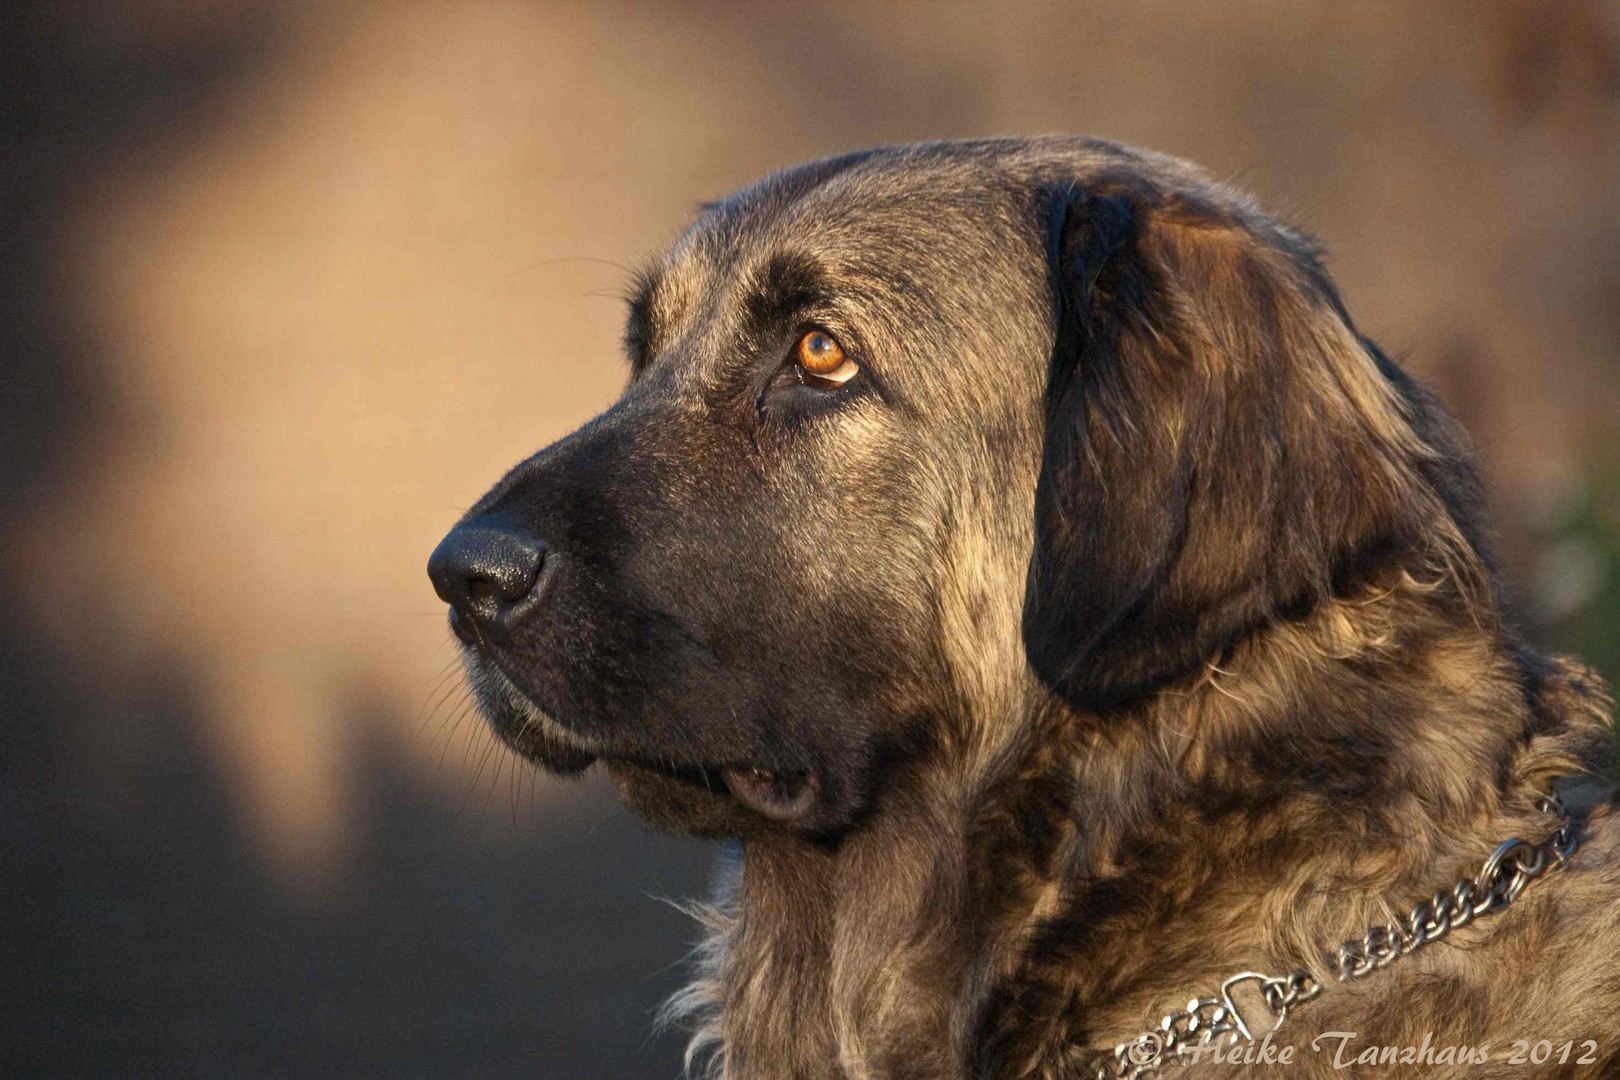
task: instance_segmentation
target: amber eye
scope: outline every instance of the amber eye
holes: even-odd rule
[[[799,341],[796,350],[796,362],[803,382],[809,385],[824,386],[842,385],[857,374],[861,368],[846,356],[845,351],[831,335],[823,331],[813,330],[803,335]]]

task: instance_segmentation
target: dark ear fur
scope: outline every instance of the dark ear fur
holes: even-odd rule
[[[1422,476],[1427,448],[1413,431],[1407,400],[1388,380],[1348,324],[1314,256],[1298,239],[1180,195],[1129,188],[1122,184],[1054,196],[1048,238],[1058,325],[1046,396],[1047,430],[1036,498],[1036,541],[1028,573],[1022,633],[1034,671],[1074,705],[1094,709],[1116,706],[1217,659],[1224,648],[1270,619],[1303,614],[1321,597],[1422,544],[1446,511]]]

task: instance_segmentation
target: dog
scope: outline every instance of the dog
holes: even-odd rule
[[[603,765],[630,806],[657,827],[731,840],[693,982],[670,1007],[695,1030],[687,1067],[732,1080],[1185,1076],[1620,1076],[1620,831],[1613,797],[1587,783],[1582,806],[1552,800],[1613,768],[1608,689],[1578,663],[1539,655],[1516,634],[1488,544],[1467,439],[1433,396],[1356,330],[1311,240],[1184,161],[1096,139],[1048,137],[882,147],[788,169],[711,205],[635,282],[625,333],[629,386],[606,412],[509,471],[450,532],[428,563],[484,715],[514,751],[554,774]]]

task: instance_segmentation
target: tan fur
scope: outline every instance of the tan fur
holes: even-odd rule
[[[716,1080],[1071,1080],[1090,1059],[1243,971],[1308,971],[1326,987],[1277,1033],[1297,1054],[1292,1066],[1187,1064],[1179,1076],[1620,1076],[1620,815],[1605,789],[1585,799],[1579,852],[1511,904],[1359,981],[1338,983],[1327,964],[1334,948],[1468,875],[1507,837],[1539,841],[1557,825],[1537,799],[1614,766],[1608,690],[1591,671],[1536,654],[1517,637],[1489,558],[1466,439],[1431,396],[1357,333],[1310,242],[1189,163],[1095,140],[1055,137],[879,149],[787,171],[712,207],[642,279],[627,336],[635,376],[618,407],[516,470],[468,515],[529,523],[564,554],[557,605],[513,629],[500,672],[468,653],[486,710],[516,749],[558,770],[604,760],[630,803],[658,825],[739,839],[712,904],[693,908],[706,929],[694,979],[666,1014],[695,1028],[688,1068]],[[1357,1045],[1491,1043],[1486,1064],[1339,1069],[1310,1040],[1326,1031],[1356,1032]],[[811,325],[834,335],[864,370],[833,398],[805,389],[776,356]],[[798,819],[715,783],[756,762],[821,784]],[[1530,1070],[1507,1063],[1512,1039],[1598,1042],[1599,1064]],[[525,679],[572,710],[553,719],[529,700]]]
[[[1144,704],[1127,731],[1109,730],[1054,704],[1025,668],[1002,602],[999,622],[970,614],[1022,578],[1024,539],[958,527],[944,554],[943,637],[966,706],[961,745],[947,744],[935,766],[896,797],[882,820],[845,842],[837,856],[806,860],[786,894],[765,881],[786,874],[791,855],[748,848],[728,911],[712,923],[706,974],[676,1010],[710,1015],[696,1045],[713,1046],[710,1074],[735,1080],[797,1076],[781,1040],[819,1038],[828,1077],[959,1077],[961,1052],[973,1038],[972,985],[1036,974],[1066,988],[1067,1007],[1022,1022],[1047,1028],[999,1076],[1076,1077],[1079,1046],[1102,1047],[1153,1025],[1160,1014],[1247,968],[1284,972],[1302,963],[1329,986],[1323,997],[1300,1008],[1286,1033],[1297,1042],[1320,1030],[1357,1030],[1366,1041],[1509,1030],[1545,1037],[1593,1036],[1612,1046],[1603,1016],[1620,998],[1589,952],[1563,971],[1534,953],[1592,934],[1620,947],[1620,903],[1612,854],[1620,829],[1605,806],[1591,817],[1592,839],[1572,866],[1538,883],[1513,910],[1468,928],[1364,983],[1340,986],[1321,961],[1326,951],[1468,873],[1507,835],[1541,839],[1555,824],[1532,805],[1558,778],[1588,768],[1608,721],[1596,678],[1567,662],[1528,709],[1505,651],[1487,569],[1412,467],[1436,454],[1413,430],[1402,401],[1343,323],[1297,293],[1282,293],[1283,353],[1299,366],[1323,428],[1353,431],[1374,470],[1360,473],[1396,498],[1427,500],[1429,559],[1375,578],[1297,622],[1277,623]],[[1174,829],[1155,869],[1166,883],[1165,911],[1110,928],[1106,966],[1051,965],[1028,945],[1064,905],[1075,829],[1046,864],[1025,867],[1016,907],[992,920],[967,983],[942,987],[960,949],[945,913],[962,900],[975,857],[975,817],[1054,775],[1080,786],[1086,800],[1125,805],[1149,775],[1241,790],[1258,782],[1222,746],[1320,699],[1325,680],[1353,694],[1357,679],[1407,679],[1424,721],[1402,736],[1387,809],[1367,814],[1324,798],[1289,799],[1212,830],[1191,817]],[[1239,228],[1170,223],[1148,249],[1204,285],[1211,307],[1182,313],[1203,332],[1192,356],[1214,380],[1249,355],[1243,329],[1224,321],[1222,293],[1245,288],[1244,261],[1266,263],[1279,280],[1293,280],[1280,258]],[[1139,872],[1114,852],[1127,836],[1105,821],[1086,838],[1091,875]],[[1487,994],[1488,1016],[1447,1016],[1450,999],[1413,988],[1450,977]],[[769,927],[810,918],[825,954],[779,958]],[[1305,844],[1283,878],[1249,872],[1254,850]],[[1286,1076],[1335,1076],[1329,1055],[1306,1053]],[[1439,629],[1431,615],[1437,595],[1453,599],[1467,618]],[[1186,417],[1167,412],[1147,418],[1171,444],[1182,438]],[[1479,770],[1509,769],[1509,792],[1499,796]],[[1000,509],[966,506],[969,520],[1006,520]],[[1607,989],[1601,1003],[1581,997],[1595,979]],[[1490,943],[1517,937],[1528,941],[1487,956]],[[1207,1062],[1185,1070],[1188,1077],[1223,1073]],[[1027,493],[984,493],[1019,505]]]

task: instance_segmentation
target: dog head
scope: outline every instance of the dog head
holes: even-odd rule
[[[714,205],[638,280],[626,332],[630,385],[608,411],[516,467],[468,512],[429,562],[485,714],[515,750],[559,773],[604,761],[632,805],[659,824],[711,835],[781,827],[824,836],[858,826],[908,768],[973,753],[1028,711],[1031,690],[1102,715],[1192,673],[1256,626],[1298,614],[1375,566],[1420,548],[1461,512],[1468,483],[1433,446],[1445,433],[1424,396],[1355,333],[1307,243],[1184,164],[1103,143],[1050,139],[889,148],[785,171]]]

